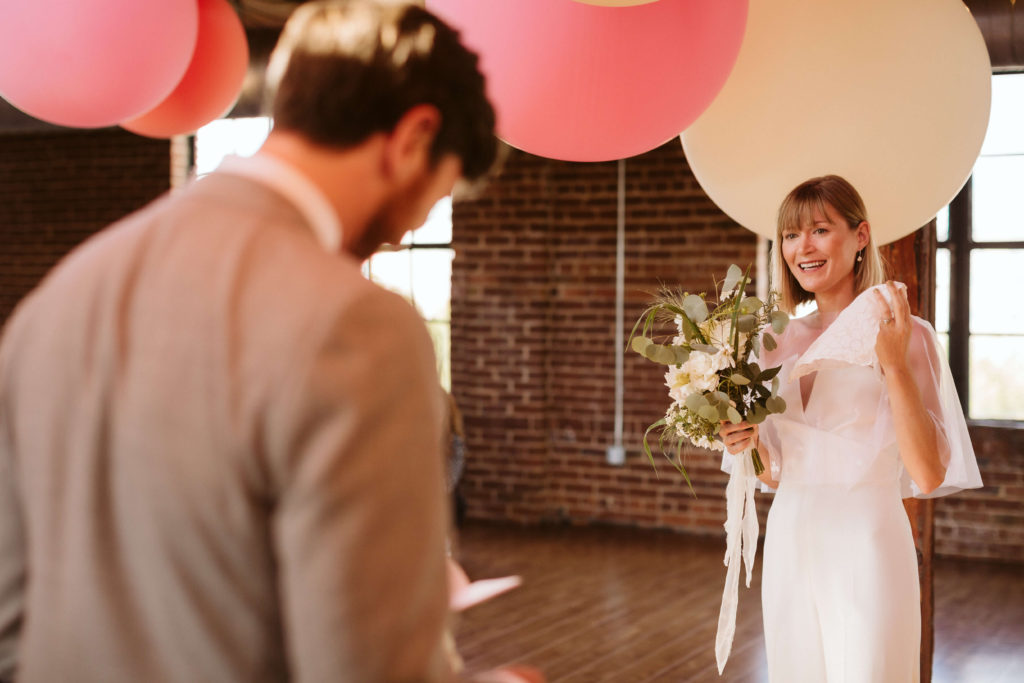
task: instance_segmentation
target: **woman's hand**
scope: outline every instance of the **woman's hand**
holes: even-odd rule
[[[882,312],[882,318],[875,346],[875,351],[882,370],[886,373],[905,370],[907,366],[907,354],[911,333],[911,319],[909,303],[903,290],[898,289],[893,281],[888,281],[885,285],[888,291],[890,301],[886,300],[879,289],[874,290],[874,295]]]
[[[760,480],[773,489],[777,489],[779,485],[778,481],[774,479],[767,457],[759,447],[759,426],[743,422],[735,424],[722,420],[719,434],[723,442],[732,454],[738,454],[747,449],[759,448],[762,452],[761,459],[766,468],[757,476]]]
[[[732,454],[739,453],[746,449],[758,447],[758,426],[744,422],[734,424],[728,421],[722,421],[719,434],[723,442]]]

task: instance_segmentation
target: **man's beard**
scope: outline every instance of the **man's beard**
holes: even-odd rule
[[[350,252],[360,261],[364,261],[374,254],[383,243],[398,244],[408,231],[419,227],[419,225],[410,225],[413,221],[410,215],[431,180],[429,173],[424,173],[422,176],[410,182],[406,187],[395,191],[389,199],[384,200],[367,222],[364,230],[356,242],[351,245]]]
[[[380,246],[390,239],[391,230],[389,218],[387,216],[389,205],[385,203],[368,221],[365,229],[357,241],[350,246],[350,253],[360,261],[364,261],[374,254]]]

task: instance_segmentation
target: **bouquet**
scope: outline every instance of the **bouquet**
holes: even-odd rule
[[[723,282],[716,282],[717,303],[712,305],[701,295],[662,289],[634,326],[630,342],[633,349],[648,359],[669,366],[665,376],[671,402],[664,417],[650,426],[642,439],[645,452],[654,466],[648,437],[652,430],[660,430],[661,450],[684,476],[692,492],[692,485],[681,463],[681,450],[685,442],[714,450],[724,450],[724,444],[717,438],[722,422],[761,424],[769,414],[783,412],[787,405],[778,395],[780,366],[762,369],[754,359],[761,351],[762,342],[768,351],[776,348],[776,341],[767,328],[781,335],[789,321],[787,314],[778,309],[776,292],[769,293],[766,301],[744,294],[750,274],[731,264]],[[749,588],[759,532],[754,499],[756,476],[765,470],[756,446],[746,454],[731,454],[735,457],[726,491],[726,578],[715,646],[719,674],[724,670],[734,640],[740,563],[746,564],[746,583]],[[676,334],[666,343],[659,343],[652,335],[658,321],[674,323]],[[665,441],[675,444],[675,461],[665,451]]]
[[[634,326],[630,336],[632,349],[651,361],[669,366],[665,376],[671,402],[664,417],[650,426],[642,439],[644,450],[654,466],[654,460],[648,440],[651,431],[659,430],[662,451],[690,484],[680,458],[682,446],[686,443],[713,450],[723,450],[724,444],[716,438],[723,422],[760,424],[769,414],[783,412],[787,405],[778,395],[780,366],[762,369],[752,358],[761,352],[761,343],[769,350],[776,348],[775,338],[765,328],[781,335],[789,321],[788,314],[778,309],[776,292],[770,292],[766,301],[744,294],[750,275],[734,264],[730,266],[724,280],[716,283],[717,304],[709,304],[703,292],[699,295],[662,288]],[[667,343],[659,343],[652,334],[658,321],[673,323],[677,332]],[[755,447],[750,453],[756,475],[765,471],[758,451]],[[666,443],[674,446],[675,460],[666,453]]]

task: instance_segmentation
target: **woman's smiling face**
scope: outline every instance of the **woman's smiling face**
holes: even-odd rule
[[[782,233],[782,255],[788,267],[802,288],[815,295],[830,294],[846,288],[853,292],[854,280],[853,269],[857,253],[867,242],[867,223],[862,223],[852,229],[831,205],[826,202],[820,208],[810,207],[800,225]]]

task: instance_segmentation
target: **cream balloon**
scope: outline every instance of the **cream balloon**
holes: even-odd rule
[[[889,243],[923,226],[954,197],[969,176],[986,132],[991,98],[991,65],[978,25],[960,0],[751,0],[747,29],[736,66],[715,101],[681,136],[687,160],[700,185],[717,205],[742,226],[774,240],[777,208],[788,191],[807,178],[833,173],[847,178],[862,194],[877,243]]]
[[[600,6],[619,7],[634,6],[656,2],[659,0],[573,0],[580,3]]]

